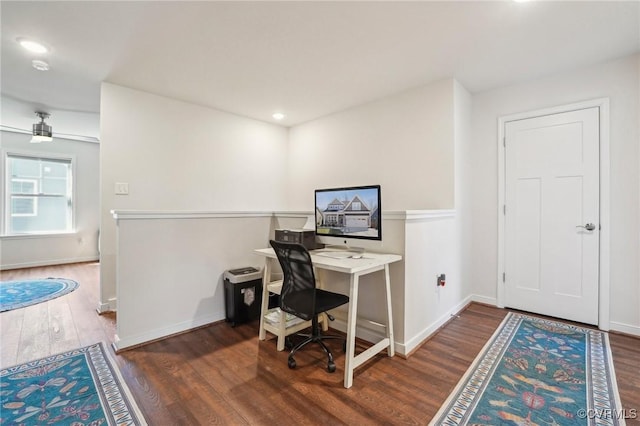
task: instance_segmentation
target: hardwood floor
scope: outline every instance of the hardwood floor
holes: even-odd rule
[[[96,313],[99,297],[99,262],[86,263],[2,271],[0,271],[0,280],[5,281],[34,278],[68,278],[76,281],[80,284],[77,289],[66,295],[47,302],[1,313],[0,324],[2,349],[0,353],[0,365],[4,367],[17,364],[101,341],[109,342],[115,334],[115,314],[101,316]]]
[[[356,370],[353,388],[343,388],[344,358],[338,342],[329,342],[336,359],[337,371],[333,374],[326,373],[324,354],[314,348],[301,351],[296,357],[298,368],[288,370],[286,352],[276,352],[274,339],[263,341],[257,339],[257,322],[232,327],[222,322],[187,333],[114,355],[125,379],[150,425],[230,424],[234,425],[311,424],[335,425],[342,424],[427,424],[437,411],[506,314],[506,310],[473,303],[407,359],[379,355]],[[100,341],[112,342],[115,331],[115,315],[97,315],[99,265],[94,263],[2,271],[2,280],[56,276],[75,279],[81,286],[70,294],[48,302],[0,314],[1,334],[0,367],[5,367]],[[640,411],[640,339],[611,333],[610,339],[623,408]],[[640,424],[637,419],[629,419],[626,424]]]

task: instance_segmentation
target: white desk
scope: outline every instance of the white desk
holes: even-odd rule
[[[394,346],[392,312],[390,286],[389,264],[402,260],[401,256],[393,254],[363,253],[363,257],[358,259],[350,258],[333,258],[320,255],[319,253],[330,251],[326,249],[310,251],[312,259],[315,268],[350,274],[349,303],[347,325],[347,337],[344,384],[345,388],[351,388],[353,381],[353,370],[386,348],[390,357],[394,355]],[[386,337],[355,357],[355,346],[357,311],[359,287],[359,277],[378,271],[384,271],[385,277],[385,294],[387,310]],[[262,311],[260,321],[260,328],[259,337],[263,341],[266,337],[264,314],[268,305],[268,289],[271,273],[271,260],[277,258],[272,248],[253,250],[257,254],[265,257],[265,266],[264,270]],[[281,332],[278,336],[278,350],[282,350],[284,346],[284,338],[285,334]]]

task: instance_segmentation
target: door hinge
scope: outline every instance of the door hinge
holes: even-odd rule
[[[506,148],[506,137],[503,137],[503,147]]]
[[[502,276],[502,280],[504,284],[506,281],[506,273],[503,272]]]
[[[506,215],[506,205],[507,204],[503,205],[503,215]]]

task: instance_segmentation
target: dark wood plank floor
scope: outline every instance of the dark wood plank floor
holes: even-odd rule
[[[407,359],[380,355],[356,370],[353,388],[343,388],[344,358],[338,342],[329,342],[336,358],[337,372],[327,374],[322,351],[304,349],[297,357],[298,369],[287,369],[287,353],[275,351],[275,340],[257,341],[257,323],[239,325],[234,328],[223,322],[115,355],[123,376],[150,425],[187,425],[210,424],[236,425],[311,424],[335,425],[342,424],[427,424],[437,411],[506,314],[506,310],[473,303]],[[0,366],[5,367],[99,341],[111,342],[115,333],[115,315],[97,315],[99,266],[93,263],[2,271],[2,280],[53,276],[75,279],[81,286],[73,293],[45,303],[0,314],[1,336]],[[640,339],[611,333],[610,339],[622,404],[628,410],[640,410]],[[626,424],[640,424],[639,420],[629,419]]]

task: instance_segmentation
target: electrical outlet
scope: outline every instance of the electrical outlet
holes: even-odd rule
[[[118,195],[128,195],[129,193],[129,188],[128,183],[115,183],[115,194]]]

